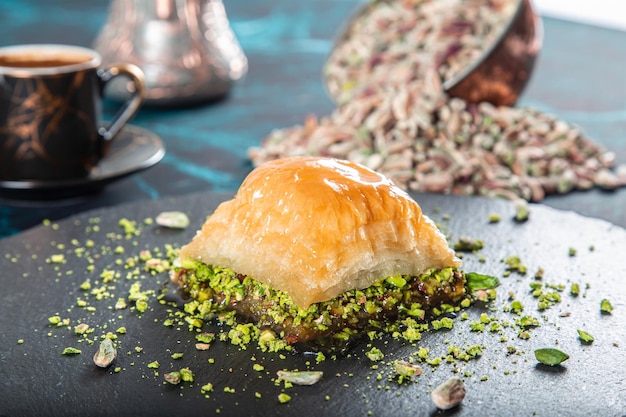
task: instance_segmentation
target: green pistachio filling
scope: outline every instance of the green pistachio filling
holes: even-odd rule
[[[175,270],[175,279],[180,285],[183,291],[191,300],[184,305],[186,320],[190,327],[199,330],[205,321],[216,320],[231,327],[226,336],[231,342],[244,348],[255,341],[263,351],[278,351],[300,342],[317,347],[332,348],[345,345],[360,335],[373,331],[397,335],[411,342],[419,340],[421,331],[428,329],[427,318],[459,309],[454,305],[465,296],[465,276],[460,270],[453,268],[430,270],[419,276],[390,276],[365,289],[347,291],[331,300],[314,304],[305,309],[296,306],[288,294],[228,269],[209,266],[199,262],[184,260],[181,266]]]

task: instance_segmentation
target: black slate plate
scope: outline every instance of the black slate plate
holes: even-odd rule
[[[151,295],[147,312],[140,316],[133,308],[116,311],[111,308],[119,297],[125,298],[132,282],[141,282],[142,288],[158,290],[167,277],[143,272],[133,279],[132,270],[114,262],[136,256],[142,250],[187,243],[210,211],[228,195],[200,194],[175,199],[130,204],[82,214],[54,225],[41,226],[0,242],[0,283],[3,289],[0,298],[0,416],[39,415],[183,415],[252,415],[265,416],[370,415],[547,416],[620,416],[626,414],[626,302],[624,252],[626,248],[626,231],[609,223],[541,206],[532,206],[531,219],[522,225],[511,221],[515,208],[508,202],[473,198],[427,195],[416,195],[425,212],[438,222],[453,242],[461,236],[483,239],[487,245],[477,254],[464,256],[464,269],[502,276],[496,303],[483,308],[477,304],[467,310],[470,320],[455,319],[453,330],[424,333],[419,346],[430,348],[430,357],[443,356],[452,345],[463,349],[475,343],[485,346],[481,358],[469,361],[444,362],[436,368],[423,364],[424,372],[414,383],[401,385],[388,379],[390,361],[413,357],[418,347],[391,339],[376,342],[386,355],[376,370],[363,353],[370,348],[363,342],[343,356],[317,364],[312,355],[263,353],[251,347],[243,351],[227,343],[216,343],[207,351],[196,351],[194,337],[188,330],[164,327],[163,322],[174,307],[159,304]],[[512,324],[518,316],[502,311],[509,304],[509,291],[524,304],[523,314],[538,318],[542,325],[530,331],[530,340],[519,339],[514,325],[497,332],[471,332],[468,325],[482,313]],[[95,367],[91,359],[97,347],[80,341],[71,329],[81,321],[96,328],[95,337],[124,326],[127,333],[118,335],[119,355],[115,364],[106,370]],[[468,393],[461,406],[446,412],[438,411],[430,400],[429,391],[452,375],[464,377]],[[545,269],[543,283],[566,285],[561,302],[542,312],[537,311],[537,301],[528,292],[538,267]],[[323,369],[325,377],[315,386],[284,388],[272,382],[277,369]],[[180,232],[142,223],[144,219],[173,208],[189,212],[192,226]],[[88,278],[95,289],[105,268],[121,275],[106,288],[110,298],[99,301],[77,288]],[[572,357],[561,366],[549,367],[538,364],[532,352],[539,347],[557,347]],[[193,369],[196,381],[175,386],[163,382],[163,373],[186,367]],[[502,258],[518,254],[529,273],[504,277]],[[140,235],[127,238],[118,223],[121,217],[139,221]],[[72,320],[69,327],[50,327],[47,319],[55,314]],[[592,345],[583,345],[578,338],[577,329],[584,329],[596,338]],[[600,301],[605,297],[611,301],[615,310],[609,315],[600,313]],[[199,388],[210,381],[215,388],[208,399],[202,395]],[[81,348],[81,355],[64,356],[60,353],[67,346]],[[572,281],[582,285],[578,298],[568,294]],[[276,397],[283,391],[292,396],[290,403],[280,405]],[[92,313],[76,306],[79,297],[95,308]],[[487,224],[490,213],[498,213],[502,219],[498,224]],[[64,254],[65,263],[55,264],[48,260],[53,255]],[[156,360],[161,364],[157,374],[146,365]],[[95,244],[81,255],[80,250],[90,238]],[[263,364],[264,372],[252,370],[255,363]],[[88,258],[93,258],[93,272],[88,272]],[[170,358],[176,352],[185,353],[182,359]],[[114,254],[117,246],[124,248],[124,254]],[[507,354],[508,346],[517,349],[515,354]],[[575,257],[569,255],[570,247],[576,249]]]
[[[110,183],[137,172],[150,168],[161,160],[166,153],[161,139],[155,134],[143,128],[131,125],[126,125],[112,143],[108,153],[91,171],[87,177],[67,180],[51,181],[32,180],[16,181],[0,181],[0,198],[10,199],[43,200],[66,198],[98,191]]]

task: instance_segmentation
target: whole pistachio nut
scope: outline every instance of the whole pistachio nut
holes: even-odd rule
[[[115,348],[111,339],[105,337],[100,344],[98,349],[93,358],[94,362],[97,366],[102,368],[106,368],[111,365],[116,358],[117,352]]]
[[[448,410],[460,404],[464,398],[466,393],[464,382],[459,377],[451,377],[450,379],[438,386],[432,391],[431,396],[432,401],[440,410]]]
[[[185,213],[178,211],[161,212],[156,218],[156,223],[161,226],[169,228],[178,229],[183,229],[189,226],[189,221],[188,217]]]

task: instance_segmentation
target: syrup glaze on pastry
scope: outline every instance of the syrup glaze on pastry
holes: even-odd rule
[[[257,168],[248,175],[233,200],[222,203],[208,219],[192,241],[181,249],[180,258],[229,269],[286,293],[299,308],[306,309],[312,304],[330,300],[347,291],[363,289],[390,276],[418,276],[430,270],[459,267],[460,262],[448,245],[446,239],[413,199],[384,176],[352,162],[320,157],[294,157],[269,162]]]

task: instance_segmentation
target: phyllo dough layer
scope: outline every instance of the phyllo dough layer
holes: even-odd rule
[[[459,266],[460,262],[448,245],[446,239],[413,199],[384,176],[353,162],[319,157],[294,157],[269,162],[253,170],[245,180],[234,198],[221,204],[207,220],[192,241],[181,249],[180,256],[210,265],[227,268],[286,292],[299,307],[305,308],[314,303],[329,300],[349,290],[365,288],[389,276],[400,275],[418,276],[428,270]]]

